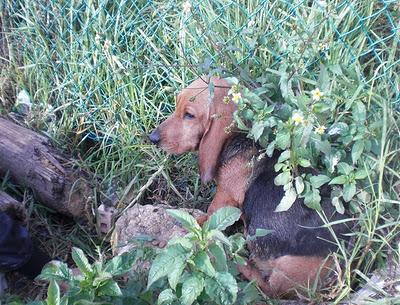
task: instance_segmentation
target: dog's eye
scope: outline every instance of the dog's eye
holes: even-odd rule
[[[184,119],[193,119],[194,117],[195,116],[189,113],[187,111],[184,115]]]

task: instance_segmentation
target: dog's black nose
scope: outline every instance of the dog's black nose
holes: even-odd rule
[[[149,136],[150,141],[154,144],[159,144],[160,140],[161,140],[160,138],[160,134],[158,130],[159,129],[154,129],[156,130],[153,130]]]

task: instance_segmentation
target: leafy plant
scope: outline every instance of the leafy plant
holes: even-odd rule
[[[234,264],[245,264],[244,260],[240,254],[245,244],[245,240],[241,234],[237,234],[227,237],[221,232],[234,223],[240,218],[241,212],[238,208],[224,207],[215,212],[201,228],[194,218],[186,212],[175,210],[168,210],[169,214],[176,218],[189,233],[184,236],[171,239],[165,249],[161,250],[153,262],[148,276],[148,288],[152,287],[155,282],[168,280],[168,286],[159,295],[157,304],[180,304],[184,305],[197,304],[248,304],[243,302],[253,302],[259,298],[258,293],[249,284],[245,285],[238,283],[234,276],[237,272]],[[239,296],[239,286],[243,287]]]

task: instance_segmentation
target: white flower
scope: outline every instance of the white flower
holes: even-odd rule
[[[301,124],[304,123],[304,117],[299,113],[294,113],[292,116],[292,120],[294,121],[295,125]]]
[[[320,126],[315,128],[315,132],[316,134],[320,134],[320,135],[324,134],[324,133],[326,129],[326,127],[322,125]]]
[[[254,20],[250,20],[247,27],[250,28],[254,26],[255,25],[255,21]]]
[[[191,10],[192,5],[191,4],[189,1],[185,1],[187,2],[184,2],[182,6],[184,14],[185,13],[189,13]]]
[[[311,91],[312,97],[313,100],[315,101],[319,101],[324,95],[324,93],[318,88],[315,89]]]
[[[242,97],[241,98],[241,94],[240,92],[238,93],[232,93],[232,101],[236,103],[238,103]]]

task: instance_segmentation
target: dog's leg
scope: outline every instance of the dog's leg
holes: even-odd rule
[[[239,207],[239,204],[230,196],[228,192],[223,189],[219,187],[217,187],[217,191],[209,207],[208,206],[207,214],[198,218],[197,217],[197,222],[202,226],[204,222],[208,220],[208,219],[214,212],[220,208],[227,206]]]

